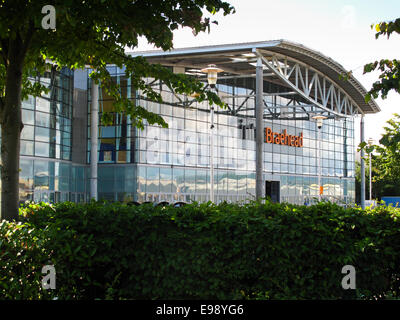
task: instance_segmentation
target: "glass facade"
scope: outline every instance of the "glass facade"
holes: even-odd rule
[[[168,128],[146,125],[144,130],[136,130],[135,153],[137,168],[137,195],[134,200],[143,201],[208,201],[210,186],[209,167],[210,115],[207,102],[199,103],[194,101],[189,108],[177,106],[179,99],[171,93],[166,86],[149,78],[149,83],[162,94],[165,104],[161,104],[148,101],[138,91],[139,103],[150,111],[161,114],[169,126]],[[255,136],[254,97],[241,98],[242,95],[250,95],[254,89],[254,78],[242,79],[227,80],[219,80],[216,89],[220,97],[230,97],[224,100],[230,106],[236,105],[249,110],[237,116],[229,114],[223,109],[216,109],[214,137],[214,189],[216,202],[225,201],[237,202],[255,198]],[[311,202],[313,198],[318,197],[318,130],[315,122],[307,120],[277,120],[264,120],[264,128],[270,127],[273,132],[286,132],[291,135],[303,134],[303,147],[264,143],[264,180],[280,181],[280,200],[300,204]],[[324,188],[323,198],[338,202],[354,203],[354,131],[352,119],[329,119],[324,122],[320,135],[322,184]],[[279,106],[288,103],[285,98],[279,97]]]
[[[111,124],[100,123],[98,130],[98,198],[113,201],[129,202],[133,201],[146,202],[208,201],[210,192],[210,107],[207,102],[197,102],[194,98],[175,94],[163,83],[151,78],[146,79],[147,83],[162,96],[164,103],[149,101],[144,93],[133,88],[130,80],[120,68],[108,66],[115,82],[119,84],[123,95],[150,111],[161,115],[168,125],[167,129],[144,122],[144,129],[140,130],[133,126],[129,116],[113,112],[113,99],[100,86],[99,99],[99,120],[104,112],[111,113]],[[30,97],[22,103],[22,113],[24,128],[21,134],[21,150],[20,197],[21,201],[29,200],[54,202],[67,200],[77,202],[87,201],[89,197],[91,118],[91,82],[88,76],[90,70],[73,71],[64,69],[32,79],[49,87],[49,93],[38,98]],[[263,128],[275,133],[284,140],[291,136],[301,137],[301,146],[292,146],[288,143],[269,143],[267,137],[263,146],[263,177],[265,181],[266,197],[269,181],[279,188],[278,200],[297,204],[312,203],[319,195],[318,170],[321,166],[321,184],[323,188],[323,199],[342,203],[355,203],[355,169],[354,118],[331,117],[325,120],[320,131],[306,110],[300,117],[296,114],[306,102],[304,98],[266,77],[264,81],[263,94],[265,106]],[[237,75],[225,72],[219,78],[215,90],[228,107],[224,109],[215,106],[214,151],[214,186],[215,202],[227,201],[232,202],[254,200],[256,187],[255,76]],[[190,73],[191,69],[183,68],[183,72]]]
[[[133,130],[129,116],[119,113],[112,112],[113,110],[113,99],[108,94],[104,88],[99,89],[99,116],[100,120],[103,112],[111,113],[112,121],[112,125],[106,125],[100,121],[98,136],[99,136],[99,163],[132,163],[131,151],[133,150],[133,141],[131,138],[134,130]],[[109,72],[114,75],[113,78],[120,86],[123,95],[128,98],[135,98],[135,93],[131,87],[130,79],[125,76],[123,70],[109,66]],[[87,106],[88,110],[88,139],[87,160],[90,164],[90,112],[91,98],[90,94],[91,86],[91,82],[88,78],[88,102]]]
[[[22,119],[24,127],[21,133],[20,166],[20,201],[23,202],[27,200],[55,202],[64,201],[84,202],[86,198],[87,170],[86,166],[72,163],[71,158],[73,94],[73,81],[74,71],[63,69],[58,72],[47,72],[42,76],[32,79],[45,85],[50,89],[49,93],[36,98],[29,96],[27,100],[22,102]]]
[[[63,70],[54,74],[47,72],[42,76],[34,79],[50,89],[49,93],[40,97],[35,98],[31,96],[26,100],[22,102],[22,119],[24,127],[21,133],[21,148],[20,153],[24,156],[31,156],[65,160],[71,160],[72,99],[73,72],[63,68]]]

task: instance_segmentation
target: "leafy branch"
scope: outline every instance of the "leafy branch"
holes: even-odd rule
[[[380,59],[382,60],[369,63],[364,66],[363,74],[372,72],[376,70],[382,72],[379,76],[379,80],[374,82],[371,89],[368,92],[365,97],[365,101],[369,102],[372,97],[376,99],[380,95],[382,99],[385,99],[390,91],[393,90],[400,94],[400,61],[395,59],[391,60],[387,59]],[[385,35],[389,38],[393,32],[400,34],[400,17],[394,21],[382,22],[371,26],[371,28],[376,30],[375,38],[378,39],[380,36]]]

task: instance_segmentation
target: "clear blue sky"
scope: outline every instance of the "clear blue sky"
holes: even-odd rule
[[[388,0],[373,1],[359,0],[337,0],[331,1],[323,0],[277,0],[273,1],[263,0],[228,0],[236,9],[236,14],[224,17],[220,14],[215,17],[219,24],[212,27],[210,34],[204,34],[194,37],[190,30],[183,29],[175,32],[174,43],[176,48],[196,46],[280,39],[285,39],[302,44],[310,48],[318,51],[342,64],[348,70],[352,70],[357,79],[368,89],[377,78],[377,74],[362,75],[363,65],[369,62],[383,58],[400,58],[400,35],[394,35],[388,40],[384,38],[376,40],[374,35],[375,31],[370,29],[371,24],[394,19],[400,17],[400,0]],[[383,127],[394,111],[400,113],[400,95],[391,93],[386,100],[376,99],[383,112],[366,117],[366,138],[371,137],[378,140],[383,132]],[[143,40],[140,45],[141,50],[152,49]]]

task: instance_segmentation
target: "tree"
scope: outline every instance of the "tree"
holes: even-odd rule
[[[38,96],[47,89],[43,86],[29,81],[29,76],[43,73],[48,68],[54,67],[83,68],[89,64],[96,71],[90,74],[91,78],[102,85],[115,100],[114,106],[115,112],[125,112],[131,116],[134,125],[141,127],[143,118],[151,124],[167,125],[160,116],[149,112],[121,95],[118,85],[114,83],[106,68],[106,64],[114,64],[120,67],[125,66],[127,76],[131,77],[133,87],[144,91],[150,99],[161,101],[161,96],[143,82],[143,77],[152,77],[162,81],[177,93],[186,94],[201,92],[197,99],[223,105],[215,94],[204,90],[202,83],[181,74],[174,74],[159,65],[151,65],[142,57],[131,57],[125,54],[125,47],[136,48],[139,37],[144,36],[149,42],[166,51],[173,47],[173,31],[180,27],[190,27],[194,33],[209,31],[212,23],[217,23],[204,15],[213,15],[221,10],[224,15],[234,13],[234,8],[229,4],[220,0],[138,0],[134,1],[124,0],[115,1],[95,0],[60,0],[52,1],[52,6],[45,6],[49,1],[3,0],[0,5],[0,98],[2,206],[1,213],[3,218],[14,219],[18,217],[19,167],[20,133],[23,127],[21,116],[21,101],[29,95]]]
[[[385,132],[379,141],[379,145],[368,146],[365,142],[360,144],[360,148],[364,148],[367,155],[372,152],[372,171],[373,193],[376,198],[380,198],[383,196],[387,196],[400,195],[400,115],[395,113],[392,119],[387,121],[388,126],[384,128]],[[360,180],[360,173],[358,169],[356,174],[357,180]],[[369,178],[368,169],[366,172],[366,182]],[[366,187],[369,188],[369,187],[366,183]]]
[[[371,72],[378,69],[381,73],[379,77],[379,80],[373,83],[372,88],[368,92],[365,98],[367,103],[372,97],[376,99],[380,94],[382,99],[386,98],[390,90],[393,90],[400,94],[400,60],[395,59],[391,60],[387,59],[382,59],[382,60],[369,63],[364,66],[364,74]],[[400,34],[400,17],[394,21],[386,22],[382,22],[371,26],[372,28],[374,27],[377,32],[375,35],[376,39],[380,36],[385,35],[389,38],[393,32]]]
[[[368,156],[370,152],[372,155],[373,191],[375,198],[380,198],[385,195],[392,195],[398,193],[400,189],[400,182],[399,143],[400,139],[399,126],[399,115],[394,113],[394,118],[387,122],[391,127],[385,127],[386,132],[379,141],[381,145],[369,147],[365,142],[360,143],[358,151],[365,149]],[[377,70],[381,72],[379,76],[379,80],[374,82],[371,89],[367,93],[365,97],[367,103],[372,98],[376,99],[380,95],[382,99],[385,99],[391,90],[400,93],[400,60],[395,59],[391,60],[387,59],[380,59],[382,60],[369,63],[364,66],[364,74]],[[400,34],[400,18],[393,21],[381,22],[370,27],[375,28],[376,32],[375,36],[377,40],[381,35],[386,35],[388,40],[393,33]],[[360,169],[356,176],[356,193],[359,192],[361,172]],[[379,153],[376,156],[371,153],[375,150]],[[342,78],[347,79],[351,71]],[[370,178],[367,176],[366,181]],[[365,187],[369,188],[369,184]]]

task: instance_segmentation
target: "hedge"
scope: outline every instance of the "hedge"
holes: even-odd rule
[[[346,208],[325,202],[310,206],[253,202],[245,205],[223,203],[218,205],[196,203],[178,208],[167,207],[155,207],[150,204],[131,206],[116,203],[92,202],[88,204],[66,203],[51,205],[43,203],[29,205],[21,210],[21,222],[2,221],[0,225],[0,299],[257,299],[396,299],[399,293],[400,247],[400,209],[382,206],[374,209]],[[41,286],[41,268],[45,265],[54,265],[56,272],[56,290],[43,290]],[[341,283],[344,276],[341,272],[344,265],[354,265],[356,272],[356,290],[343,290]]]

